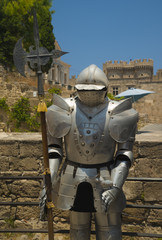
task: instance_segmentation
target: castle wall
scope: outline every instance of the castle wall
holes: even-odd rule
[[[158,70],[156,75],[153,77],[153,60],[149,59],[137,60],[131,61],[128,63],[124,61],[119,61],[121,62],[115,61],[109,61],[103,64],[103,70],[107,76],[109,81],[109,87],[108,91],[114,95],[116,95],[130,88],[138,88],[150,91],[154,91],[155,93],[146,96],[137,101],[134,105],[134,108],[139,112],[140,118],[143,122],[143,124],[150,123],[162,123],[162,111],[160,110],[160,106],[159,102],[161,101],[162,97],[162,70]]]

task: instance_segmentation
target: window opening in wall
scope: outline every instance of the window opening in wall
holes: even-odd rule
[[[64,84],[68,83],[67,82],[67,75],[68,74],[64,73]]]
[[[53,68],[52,71],[52,80],[55,80],[55,73]]]
[[[119,88],[117,87],[113,87],[113,93],[114,97],[116,94],[117,96],[119,92]]]

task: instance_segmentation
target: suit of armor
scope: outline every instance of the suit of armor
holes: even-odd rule
[[[121,240],[121,213],[125,206],[125,197],[122,190],[122,187],[127,177],[129,169],[133,161],[132,149],[134,141],[138,116],[137,112],[133,109],[130,99],[119,101],[112,101],[107,98],[107,93],[108,81],[106,76],[96,65],[91,65],[80,73],[76,86],[77,92],[77,97],[66,99],[54,94],[54,104],[48,110],[47,115],[48,139],[50,167],[53,191],[52,192],[55,206],[64,210],[70,210],[70,240],[89,240],[91,228],[91,214],[94,214],[96,229],[96,239],[101,240]],[[63,155],[63,145],[65,148],[65,161],[62,163]]]

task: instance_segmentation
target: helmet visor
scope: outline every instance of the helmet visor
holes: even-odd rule
[[[77,90],[101,90],[105,88],[105,86],[104,85],[100,85],[86,84],[76,84],[75,87]]]

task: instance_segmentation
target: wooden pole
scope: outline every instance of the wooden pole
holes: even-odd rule
[[[53,220],[53,216],[52,209],[54,206],[52,202],[52,196],[51,191],[52,187],[50,171],[49,166],[48,149],[47,136],[47,132],[45,116],[45,112],[40,111],[41,123],[42,138],[43,150],[44,167],[45,183],[47,195],[47,205],[46,203],[47,209],[48,226],[48,230],[49,240],[54,240],[54,233]]]

